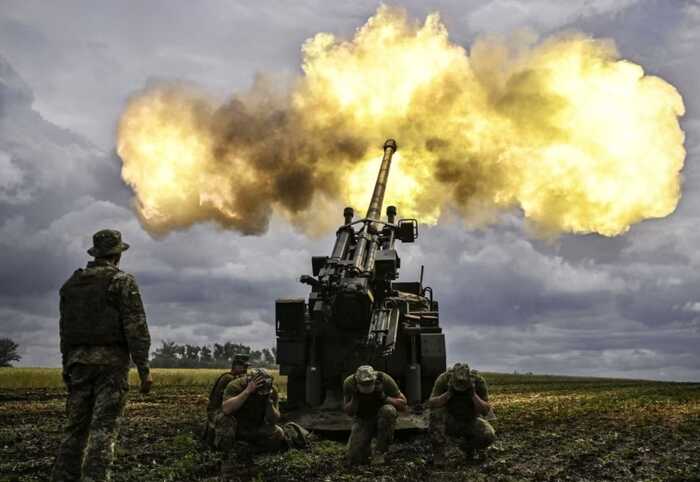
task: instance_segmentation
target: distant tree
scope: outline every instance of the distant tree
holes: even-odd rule
[[[185,346],[183,345],[175,344],[175,350],[179,359],[184,359],[185,357]]]
[[[245,345],[228,342],[226,342],[223,347],[224,355],[226,361],[230,362],[236,354],[251,354],[251,348]]]
[[[252,350],[250,353],[250,363],[253,365],[262,365],[263,363],[262,352],[259,350]]]
[[[22,357],[17,353],[18,345],[14,341],[8,338],[0,338],[0,367],[12,367],[11,362],[15,361],[19,361]]]
[[[178,350],[178,346],[174,341],[163,340],[160,347],[154,352],[154,356],[159,356],[167,358],[177,358]]]
[[[276,361],[275,355],[273,355],[272,350],[266,348],[262,350],[262,359],[264,364],[268,366],[272,366],[275,365]]]
[[[194,345],[187,344],[185,347],[185,357],[187,360],[194,361],[199,361],[199,355],[202,349],[201,347]]]
[[[151,365],[155,368],[228,368],[234,356],[238,354],[249,354],[251,365],[257,367],[266,367],[271,368],[276,365],[276,351],[274,347],[255,350],[248,346],[243,344],[228,342],[223,344],[216,343],[212,346],[204,345],[179,344],[172,341],[164,340],[161,344],[153,353]]]
[[[163,340],[160,347],[153,352],[153,357],[151,365],[156,368],[172,368],[177,366],[178,360],[178,345],[174,342],[166,340]]]
[[[200,361],[206,364],[211,363],[212,359],[212,351],[210,347],[206,345],[205,345],[201,347]]]
[[[225,361],[226,359],[226,354],[223,346],[215,342],[213,352],[213,357],[215,361]]]

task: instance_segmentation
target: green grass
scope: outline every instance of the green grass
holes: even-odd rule
[[[60,389],[64,387],[60,368],[0,368],[0,389],[11,389],[15,390],[26,389]],[[212,385],[219,375],[225,372],[225,369],[151,369],[154,380],[154,388],[161,386],[175,387],[196,386],[208,387]],[[286,377],[280,377],[276,371],[269,370],[281,392],[286,388]],[[140,384],[136,370],[132,368],[129,375],[129,385],[136,387]]]
[[[448,447],[449,468],[440,471],[429,464],[430,442],[427,434],[399,434],[390,451],[391,465],[347,468],[344,463],[345,438],[316,438],[310,450],[256,456],[252,461],[241,457],[238,468],[244,480],[309,481],[411,481],[416,480],[505,482],[525,480],[559,480],[588,481],[609,480],[680,481],[698,480],[700,444],[700,384],[575,377],[483,373],[490,387],[491,400],[498,418],[493,423],[498,438],[487,461],[477,466],[465,463],[457,445]],[[114,480],[120,482],[193,481],[212,482],[218,477],[220,454],[199,449],[198,435],[205,417],[208,392],[214,379],[225,370],[155,369],[155,389],[147,396],[132,390],[117,444]],[[45,481],[62,436],[62,426],[65,421],[65,395],[59,369],[0,369],[0,481]],[[278,377],[278,387],[285,390],[285,377]],[[131,384],[138,384],[136,372],[131,373]]]

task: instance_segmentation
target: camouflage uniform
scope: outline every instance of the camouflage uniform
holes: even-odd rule
[[[210,392],[207,408],[207,419],[202,438],[205,445],[211,449],[216,449],[215,442],[216,427],[217,423],[223,423],[222,418],[224,415],[222,411],[222,405],[224,398],[224,392],[229,383],[236,378],[245,376],[249,363],[249,354],[236,354],[233,359],[231,371],[222,374],[215,382]]]
[[[373,392],[368,394],[363,394],[358,391],[356,374],[351,375],[346,378],[343,384],[344,403],[348,403],[352,397],[357,397],[358,408],[353,420],[350,436],[347,445],[347,463],[352,464],[367,464],[371,455],[371,441],[373,436],[377,436],[376,451],[380,454],[384,454],[392,442],[398,413],[395,407],[386,401],[386,397],[400,397],[401,393],[394,379],[389,375],[380,371],[376,371],[375,388]]]
[[[223,415],[221,406],[223,401],[223,396],[226,386],[237,377],[232,372],[226,372],[219,377],[212,388],[207,407],[207,422],[204,430],[203,439],[206,446],[212,449],[217,448],[214,444],[217,424],[221,423]]]
[[[150,338],[140,294],[133,276],[119,270],[114,264],[98,258],[83,269],[77,270],[61,289],[61,349],[64,378],[69,392],[66,407],[68,419],[52,475],[53,481],[81,480],[81,471],[83,480],[109,480],[120,416],[124,409],[128,387],[128,373],[130,357],[136,365],[142,380],[149,375],[148,353],[150,346]],[[89,299],[74,301],[85,279],[94,281],[88,290],[101,286],[106,288],[104,310],[94,312]],[[105,242],[108,248],[116,237],[119,244],[110,246],[119,253],[129,247],[122,242],[119,232],[104,230],[95,235],[95,246],[88,252],[103,254]],[[83,315],[92,325],[97,335],[91,341],[89,331],[84,330],[84,337],[76,336],[69,326],[75,318],[75,308],[84,302]],[[106,338],[101,338],[103,317],[113,316],[120,329],[115,343],[101,344]],[[100,292],[83,290],[89,297]]]
[[[470,374],[473,381],[473,390],[455,391],[445,407],[430,410],[429,429],[433,453],[436,458],[443,456],[448,436],[458,438],[462,449],[470,455],[475,450],[485,449],[495,441],[495,431],[489,422],[477,415],[473,405],[472,396],[474,391],[483,401],[488,401],[488,390],[486,380],[475,371],[471,369]],[[453,368],[439,376],[436,380],[430,398],[439,396],[452,389]]]
[[[283,428],[266,420],[266,414],[268,398],[272,400],[273,407],[279,411],[279,400],[277,388],[273,386],[271,392],[266,395],[255,393],[251,394],[239,410],[232,414],[227,415],[220,411],[214,415],[215,433],[215,446],[220,450],[227,452],[232,450],[235,441],[245,441],[258,448],[268,451],[274,451],[285,447],[285,434]],[[236,396],[245,390],[250,380],[249,376],[240,376],[229,382],[224,391],[223,397],[224,401]]]

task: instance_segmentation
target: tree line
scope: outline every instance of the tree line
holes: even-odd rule
[[[179,344],[172,341],[165,340],[152,354],[151,366],[155,368],[229,368],[233,357],[238,354],[249,354],[251,366],[271,368],[276,366],[276,351],[275,347],[253,350],[250,346],[228,342],[224,344],[203,345]],[[19,361],[21,357],[18,353],[18,344],[8,338],[0,338],[0,367],[11,367],[13,362]]]
[[[0,367],[12,367],[12,362],[21,360],[21,356],[17,352],[18,348],[18,344],[12,340],[8,338],[0,338]]]
[[[238,354],[249,354],[251,366],[272,368],[276,365],[276,351],[275,347],[258,350],[253,350],[250,346],[228,342],[224,344],[203,345],[179,344],[172,341],[164,340],[161,344],[152,354],[151,366],[155,368],[229,368],[234,356]]]

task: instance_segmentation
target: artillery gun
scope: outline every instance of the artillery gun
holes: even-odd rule
[[[289,416],[308,428],[319,430],[349,430],[351,419],[341,412],[342,381],[362,364],[369,364],[390,374],[399,384],[409,403],[410,413],[399,418],[397,428],[424,428],[426,424],[421,414],[421,404],[429,397],[435,378],[446,369],[445,340],[439,322],[438,303],[431,288],[423,286],[423,268],[418,282],[396,282],[401,263],[394,242],[413,243],[418,235],[417,219],[397,219],[396,207],[388,206],[385,221],[380,218],[392,157],[398,148],[396,142],[390,138],[384,145],[384,154],[366,217],[353,221],[353,208],[344,208],[344,224],[337,230],[335,244],[329,256],[312,256],[312,275],[302,275],[300,281],[312,287],[308,299],[280,299],[276,301],[277,362],[280,367],[280,374],[288,376],[287,405]]]

